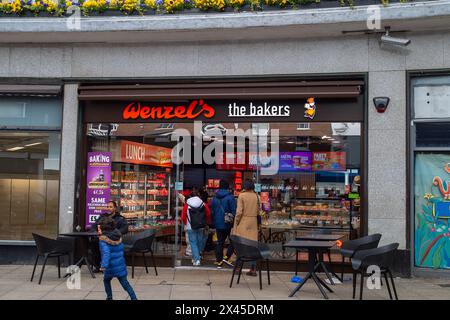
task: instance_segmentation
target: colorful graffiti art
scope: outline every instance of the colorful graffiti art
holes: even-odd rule
[[[450,227],[449,223],[450,215],[450,181],[445,180],[450,178],[450,154],[417,154],[415,160],[415,265],[418,267],[437,268],[446,269],[450,268]],[[444,173],[447,177],[441,178]]]

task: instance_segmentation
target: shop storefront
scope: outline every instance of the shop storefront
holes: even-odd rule
[[[32,243],[32,232],[55,238],[58,233],[58,217],[60,164],[61,130],[61,124],[62,106],[59,86],[5,86],[0,86],[0,152],[0,202],[2,207],[0,211],[0,243],[8,245]],[[8,251],[3,251],[5,257]]]
[[[448,223],[450,216],[450,194],[448,174],[450,173],[450,75],[413,75],[411,79],[411,134],[410,138],[411,152],[411,213],[411,239],[414,252],[412,264],[418,272],[450,269],[450,227]]]
[[[84,139],[82,148],[85,161],[81,170],[82,189],[79,206],[78,226],[86,229],[102,213],[105,203],[110,199],[117,201],[133,232],[151,228],[157,231],[156,253],[182,263],[185,246],[183,230],[179,220],[182,206],[179,194],[188,194],[193,190],[204,190],[208,202],[214,195],[220,179],[227,179],[235,196],[239,195],[244,179],[253,180],[260,195],[263,217],[260,240],[270,244],[274,259],[287,260],[294,259],[294,253],[282,249],[282,242],[310,230],[343,234],[345,238],[355,238],[365,233],[364,220],[364,81],[356,80],[217,83],[190,83],[130,86],[80,86],[79,97],[83,107]],[[173,159],[172,152],[183,156],[181,161]]]

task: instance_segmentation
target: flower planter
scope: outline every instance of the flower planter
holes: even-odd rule
[[[105,10],[107,11],[98,12],[96,11],[90,12],[86,15],[89,16],[96,16],[94,17],[101,16],[109,17],[118,16],[122,16],[123,14],[121,11],[117,10]]]
[[[181,10],[183,11],[178,11],[177,14],[198,14],[203,12],[200,9],[196,8],[187,8],[185,9]]]
[[[155,15],[156,14],[156,10],[154,9],[145,9],[145,11],[143,11],[143,15],[147,16],[151,15]]]

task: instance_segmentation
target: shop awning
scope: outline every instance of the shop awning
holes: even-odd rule
[[[79,100],[156,100],[160,101],[178,99],[265,99],[269,98],[286,99],[314,97],[321,98],[351,98],[356,97],[362,93],[364,82],[357,80],[346,80],[342,81],[294,81],[250,82],[233,82],[189,83],[151,84],[121,85],[81,85],[79,91]]]

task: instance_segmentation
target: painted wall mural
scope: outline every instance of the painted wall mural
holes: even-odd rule
[[[415,158],[415,265],[418,267],[437,268],[446,269],[450,268],[450,227],[449,223],[450,215],[450,154],[438,153],[417,154]]]

